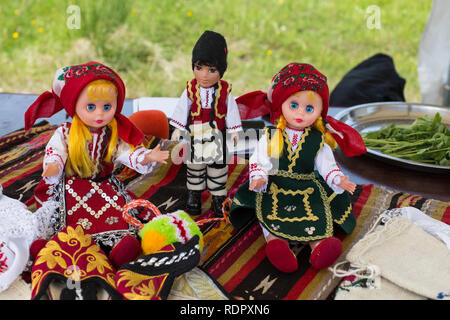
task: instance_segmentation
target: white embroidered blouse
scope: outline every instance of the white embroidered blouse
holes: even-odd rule
[[[341,182],[340,176],[345,176],[335,161],[331,147],[324,142],[322,149],[318,153],[314,161],[315,167],[319,173],[334,192],[338,194],[342,193],[344,190],[337,185]],[[268,154],[268,146],[266,134],[263,134],[259,140],[255,149],[249,160],[249,172],[250,184],[254,179],[265,178],[266,184],[260,188],[253,191],[257,192],[266,191],[268,179],[267,180],[268,173],[272,168],[272,163]],[[304,131],[286,127],[285,131],[288,136],[292,146],[292,151],[296,150],[299,142]]]
[[[179,100],[171,117],[170,124],[177,128],[184,130],[186,129],[187,120],[188,120],[191,108],[192,102],[187,95],[187,90],[185,89],[182,94]],[[226,125],[226,129],[228,133],[232,133],[237,132],[242,130],[242,125],[238,108],[234,98],[230,93],[228,96],[226,101],[227,105],[227,113],[225,119]],[[202,105],[202,109],[210,109],[213,95],[215,89],[214,87],[206,88],[200,87],[200,96]]]
[[[43,164],[44,168],[48,163],[55,162],[59,164],[59,172],[57,175],[50,177],[44,177],[44,181],[48,184],[55,184],[59,182],[64,170],[68,155],[68,144],[67,146],[69,128],[67,123],[62,125],[58,128],[50,139],[46,147],[46,153],[44,157]],[[130,145],[119,138],[118,144],[113,155],[113,162],[122,164],[136,171],[141,174],[146,174],[151,172],[156,162],[151,162],[146,165],[141,165],[140,162],[144,159],[145,155],[153,151],[142,146],[138,147],[133,150],[130,147]],[[94,164],[98,166],[101,162],[100,155],[102,145],[106,136],[106,127],[93,131],[91,131],[92,141],[89,145],[89,153]]]

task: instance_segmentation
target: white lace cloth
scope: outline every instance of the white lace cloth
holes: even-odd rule
[[[53,213],[57,206],[57,202],[51,201],[45,202],[43,206],[34,213],[28,210],[24,203],[4,195],[0,194],[0,237],[5,238],[24,238],[29,245],[38,238],[48,238],[52,236],[52,231],[50,227],[50,220]]]
[[[402,208],[394,209],[381,214],[389,217],[393,214],[397,214],[402,216],[406,218],[416,225],[429,234],[438,238],[445,243],[445,244],[450,251],[450,226],[442,222],[427,215],[418,209],[413,207],[404,207]]]
[[[57,202],[51,201],[45,202],[43,207],[42,207],[32,214],[22,202],[4,195],[0,185],[0,242],[2,245],[0,249],[4,254],[8,256],[8,261],[5,261],[4,269],[0,273],[0,292],[6,290],[20,275],[25,270],[29,257],[29,250],[33,241],[39,238],[49,239],[52,235],[51,224],[51,216],[57,206]]]

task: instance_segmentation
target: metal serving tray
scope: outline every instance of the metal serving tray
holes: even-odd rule
[[[384,102],[380,103],[372,103],[359,105],[345,109],[337,114],[334,118],[343,122],[349,125],[361,133],[378,130],[384,125],[389,125],[393,123],[400,124],[409,124],[418,118],[428,114],[431,118],[438,112],[439,112],[445,125],[450,128],[450,107],[415,103],[399,102]],[[418,162],[399,158],[386,155],[376,150],[367,148],[367,155],[385,162],[400,166],[406,168],[420,171],[450,174],[450,166],[443,166]]]

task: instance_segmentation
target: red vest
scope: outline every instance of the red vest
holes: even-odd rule
[[[187,82],[187,92],[188,98],[192,101],[190,113],[190,123],[199,122],[209,122],[211,109],[203,109],[202,107],[200,95],[200,89],[196,79],[195,78]],[[216,91],[216,97],[214,107],[214,119],[212,119],[216,121],[218,128],[216,129],[222,130],[226,128],[225,122],[225,118],[227,111],[227,106],[226,102],[228,95],[231,91],[232,86],[225,81],[221,80],[217,84],[218,86],[215,91]]]

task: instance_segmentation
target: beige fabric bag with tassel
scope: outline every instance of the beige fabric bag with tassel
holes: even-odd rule
[[[338,270],[341,263],[335,266],[332,271],[338,276],[356,275],[360,279],[369,279],[375,284],[372,289],[361,289],[361,286],[341,285],[336,293],[336,299],[443,299],[450,300],[450,252],[443,242],[427,233],[402,216],[393,216],[383,225],[375,225],[349,252],[346,257],[347,262],[351,263],[349,271]]]

